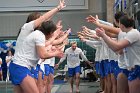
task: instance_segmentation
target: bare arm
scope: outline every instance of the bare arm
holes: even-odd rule
[[[90,15],[86,18],[88,23],[89,22],[90,22],[101,28],[105,29],[105,31],[109,31],[110,32],[118,35],[120,31],[120,29],[115,27],[109,26],[110,25],[101,24],[99,21],[98,16],[94,17]]]
[[[103,29],[96,29],[96,33],[97,32],[99,36],[101,36],[106,43],[112,50],[116,52],[126,47],[130,44],[129,41],[128,41],[125,39],[118,41],[116,41],[112,39],[108,36],[106,35]]]
[[[55,32],[54,32],[52,37],[50,38],[48,38],[50,39],[46,41],[45,46],[47,46],[51,44],[52,46],[52,43],[58,36],[61,32],[62,26],[60,28],[59,26]]]
[[[68,36],[71,31],[71,29],[70,29],[64,33],[64,35],[57,39],[52,42],[52,45],[56,45],[61,43],[66,39],[67,39]]]
[[[58,0],[60,1],[59,5],[55,8],[51,10],[48,12],[47,12],[42,16],[34,21],[35,22],[34,25],[35,25],[34,28],[38,27],[40,24],[46,20],[48,20],[53,16],[59,11],[65,7],[66,7],[65,2],[64,0]]]
[[[63,56],[63,52],[59,50],[51,51],[46,51],[46,47],[44,46],[36,46],[38,55],[39,55],[41,59],[49,59],[47,58],[57,57],[61,58]]]
[[[80,54],[80,55],[85,62],[92,67],[91,63],[83,53],[82,50]]]
[[[116,38],[119,36],[116,34],[112,33],[108,31],[105,32],[109,37]]]
[[[68,54],[64,54],[64,55],[60,60],[58,64],[59,65],[66,59],[67,55]]]

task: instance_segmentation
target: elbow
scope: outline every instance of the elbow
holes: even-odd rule
[[[112,51],[116,52],[120,50],[119,49],[115,49]]]
[[[114,48],[110,48],[115,52],[116,52],[120,50],[120,48],[118,47],[112,47]]]
[[[41,60],[42,59],[46,59],[46,56],[42,54],[43,55],[40,55]]]
[[[39,57],[42,59],[46,59],[47,57],[46,53],[44,52],[43,52],[39,54]]]

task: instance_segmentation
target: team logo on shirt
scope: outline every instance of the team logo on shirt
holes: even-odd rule
[[[36,0],[40,3],[43,3],[45,1],[43,0]]]
[[[78,54],[70,54],[71,57],[78,57]]]

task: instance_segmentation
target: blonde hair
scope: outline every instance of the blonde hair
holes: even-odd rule
[[[76,41],[72,41],[71,43],[70,41],[70,45],[76,44],[77,46],[77,42]]]

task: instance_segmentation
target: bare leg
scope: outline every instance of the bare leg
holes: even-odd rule
[[[21,87],[19,86],[21,85],[17,85],[15,86],[14,87],[14,93],[24,93]]]
[[[108,93],[107,86],[107,77],[105,75],[104,80],[104,93]]]
[[[119,73],[117,79],[117,93],[129,93],[128,81],[127,76],[123,73]]]
[[[3,80],[2,70],[1,72],[0,70],[0,81]]]
[[[107,79],[107,93],[111,93],[112,88],[111,79],[111,74],[108,74]]]
[[[43,72],[39,71],[39,75],[37,76],[39,76],[37,81],[37,85],[39,90],[39,93],[44,93],[45,89],[44,91],[44,86],[42,77],[42,73]]]
[[[114,75],[115,74],[111,74],[111,78],[112,86],[112,92],[110,93],[117,93],[117,81]]]
[[[138,78],[134,79],[136,80],[129,81],[129,87],[130,93],[140,93],[140,79]]]
[[[76,73],[76,92],[79,93],[80,92],[79,88],[80,80],[80,73]]]
[[[54,75],[52,74],[49,75],[50,85],[51,90],[52,89],[54,81]]]
[[[105,85],[104,78],[100,78],[100,85],[103,92],[105,89]]]
[[[25,93],[39,93],[39,91],[36,84],[35,80],[30,76],[27,75],[24,79],[20,85],[22,89],[24,92]]]
[[[73,87],[74,77],[70,77],[70,93],[73,93]]]
[[[46,76],[45,74],[44,79],[45,86],[45,90],[47,93],[51,93],[50,88],[50,84],[49,86],[50,81],[49,80],[49,76]]]

